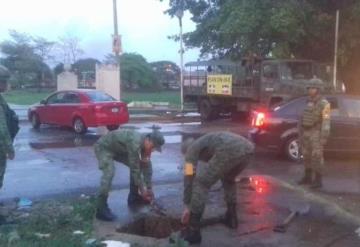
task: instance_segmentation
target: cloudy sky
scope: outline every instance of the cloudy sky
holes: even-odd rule
[[[25,32],[35,36],[41,36],[51,40],[55,40],[61,36],[70,35],[79,37],[81,41],[81,46],[85,52],[84,57],[94,57],[102,60],[104,55],[111,52],[111,35],[113,32],[113,19],[112,0],[4,0],[0,0],[1,11],[0,18],[0,41],[8,38],[8,30],[13,29],[20,32]],[[117,0],[118,10],[119,32],[122,36],[123,48],[124,52],[136,52],[143,55],[148,61],[167,60],[178,62],[179,58],[179,44],[167,38],[168,35],[178,34],[179,28],[177,19],[173,19],[162,13],[168,8],[168,0],[162,3],[158,0]],[[193,30],[195,26],[190,20],[190,16],[187,13],[184,18],[184,32]],[[198,50],[192,50],[185,53],[185,62],[198,59]]]

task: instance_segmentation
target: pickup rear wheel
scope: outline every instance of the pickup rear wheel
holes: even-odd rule
[[[79,134],[83,134],[86,133],[87,129],[87,128],[84,122],[80,117],[76,117],[73,122],[73,128],[75,132],[75,133]]]
[[[213,107],[208,99],[202,99],[199,104],[199,109],[201,117],[201,120],[206,121],[212,120],[216,118],[218,114],[216,109]]]
[[[286,157],[292,161],[298,161],[300,157],[300,147],[298,139],[298,137],[294,136],[295,137],[290,137],[286,142],[284,146],[284,150]]]

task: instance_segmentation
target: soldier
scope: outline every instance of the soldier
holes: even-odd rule
[[[131,206],[141,203],[150,203],[154,196],[152,190],[152,164],[150,158],[152,151],[156,150],[161,152],[161,147],[164,143],[164,137],[158,130],[154,129],[152,133],[148,134],[141,134],[132,130],[120,130],[112,131],[99,139],[94,146],[96,156],[99,163],[99,168],[102,172],[101,184],[98,197],[96,217],[101,220],[111,221],[115,218],[108,206],[107,202],[109,191],[111,187],[112,180],[115,172],[114,161],[115,160],[124,164],[130,168],[130,191],[128,197],[128,205]]]
[[[208,133],[195,141],[192,139],[184,141],[182,145],[182,152],[185,156],[184,175],[184,196],[183,201],[185,205],[182,218],[182,223],[187,226],[181,233],[182,238],[192,244],[201,242],[200,221],[205,208],[205,203],[209,189],[213,185],[218,181],[221,180],[224,190],[227,207],[224,222],[229,228],[237,228],[238,225],[236,207],[236,189],[235,178],[247,165],[254,151],[254,147],[252,143],[243,137],[227,132]],[[201,173],[197,174],[196,169],[198,161],[203,161],[209,163]]]
[[[3,183],[4,176],[6,168],[6,163],[7,159],[13,160],[15,155],[12,140],[7,121],[8,118],[7,115],[9,107],[5,100],[3,98],[1,94],[0,95],[0,188],[2,187]],[[7,87],[7,80],[9,79],[10,75],[9,71],[4,67],[0,65],[0,94],[6,91]]]
[[[307,102],[307,104],[299,122],[300,149],[304,159],[305,172],[303,178],[297,183],[301,185],[306,184],[311,184],[311,189],[322,188],[322,175],[324,167],[323,148],[326,143],[330,133],[330,103],[320,95],[320,91],[323,85],[322,81],[318,79],[312,79],[307,87],[309,96]],[[315,178],[313,181],[313,173],[315,173]]]

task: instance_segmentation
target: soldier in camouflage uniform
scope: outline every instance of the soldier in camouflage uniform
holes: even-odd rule
[[[7,159],[13,160],[15,153],[14,150],[12,140],[7,123],[7,111],[9,107],[6,102],[3,98],[1,94],[0,95],[0,188],[2,187],[3,183],[4,176],[6,168],[6,163]],[[1,93],[6,91],[7,87],[7,81],[10,75],[9,71],[4,67],[0,65],[0,93]]]
[[[247,165],[254,151],[254,145],[246,139],[238,135],[227,132],[217,132],[207,134],[196,140],[186,140],[182,145],[182,151],[185,156],[184,175],[184,200],[185,207],[182,218],[182,223],[188,226],[181,233],[182,238],[186,240],[190,243],[201,243],[200,221],[205,208],[205,204],[210,187],[220,180],[223,185],[227,207],[224,222],[229,228],[237,228],[238,223],[236,209],[236,189],[235,178]],[[203,161],[208,163],[204,171],[198,174],[196,172],[196,168],[198,161]]]
[[[136,204],[145,202],[149,203],[153,199],[152,184],[152,164],[150,159],[152,150],[161,151],[161,147],[164,143],[164,137],[158,130],[154,129],[152,133],[148,134],[141,134],[132,130],[120,130],[112,131],[99,139],[94,146],[96,156],[99,163],[99,168],[102,172],[101,184],[98,196],[97,209],[96,218],[107,221],[111,221],[115,218],[108,206],[107,201],[112,181],[115,171],[114,160],[115,160],[124,164],[130,168],[130,191],[128,197],[128,204],[131,206]]]
[[[319,94],[323,85],[322,81],[318,79],[312,79],[308,86],[308,91],[309,95],[305,109],[300,119],[299,123],[300,149],[304,159],[305,172],[303,177],[299,182],[300,185],[305,184],[311,184],[311,188],[322,188],[322,175],[324,167],[323,148],[330,134],[330,103]],[[313,175],[315,175],[315,179],[313,181]]]

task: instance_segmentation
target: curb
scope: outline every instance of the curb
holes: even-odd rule
[[[302,187],[293,185],[280,179],[270,176],[264,175],[268,180],[273,182],[281,186],[299,193],[303,194],[303,197],[311,201],[319,203],[323,205],[331,206],[334,210],[336,216],[343,218],[356,225],[360,225],[360,216],[359,216],[348,211],[341,206],[337,203],[328,199],[327,199],[320,195],[318,195]]]

